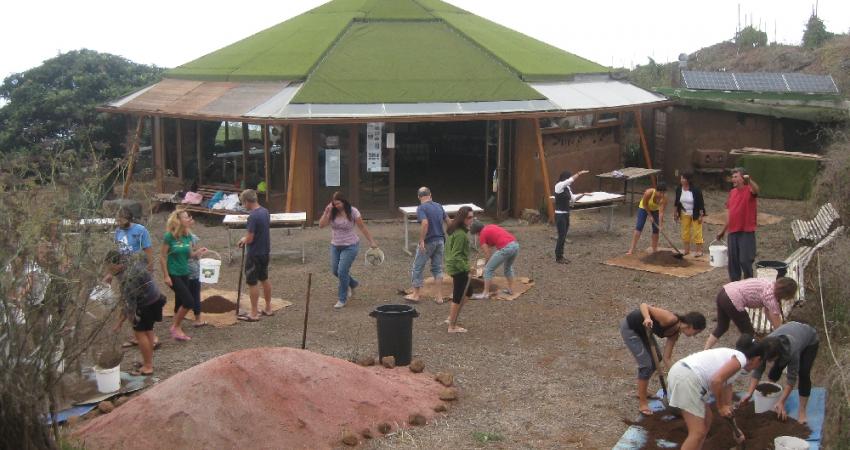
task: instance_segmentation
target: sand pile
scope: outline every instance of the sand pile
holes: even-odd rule
[[[416,374],[405,368],[362,367],[346,361],[306,351],[287,348],[256,348],[224,355],[172,376],[109,414],[91,420],[74,433],[90,449],[105,448],[139,449],[162,448],[327,448],[338,447],[345,431],[360,432],[368,428],[377,437],[379,424],[388,423],[395,429],[405,423],[412,414],[422,414],[427,420],[435,416],[434,407],[442,403],[438,397],[443,387],[425,372]]]

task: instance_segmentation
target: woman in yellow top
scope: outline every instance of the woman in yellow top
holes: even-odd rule
[[[660,181],[655,188],[650,188],[645,191],[639,204],[637,215],[637,220],[631,245],[627,253],[629,255],[633,254],[635,250],[648,216],[650,213],[653,219],[651,244],[652,252],[656,252],[658,247],[659,235],[659,228],[662,224],[664,209],[667,203],[666,195],[666,184]]]

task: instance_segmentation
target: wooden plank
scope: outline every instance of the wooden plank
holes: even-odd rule
[[[549,223],[554,223],[554,200],[551,198],[552,194],[552,185],[551,187],[545,156],[543,142],[539,120],[534,120],[534,129],[537,141],[537,147],[539,160],[540,162],[547,204],[547,214]]]
[[[242,122],[242,169],[241,174],[242,180],[239,187],[247,188],[247,168],[249,152],[248,147],[249,131],[247,122]]]
[[[743,154],[752,154],[772,156],[784,156],[803,159],[826,160],[822,155],[797,152],[793,152],[769,149],[765,149],[752,147],[745,147],[740,149],[732,149],[729,153],[738,155]]]
[[[266,186],[265,198],[267,206],[270,198],[271,183],[270,172],[271,174],[270,165],[270,150],[269,127],[268,125],[262,125],[261,127],[263,135],[264,151],[264,178]]]
[[[132,178],[136,159],[140,144],[141,137],[144,127],[145,116],[139,116],[128,156],[129,159],[122,192],[122,198],[126,198],[128,195],[130,185],[132,182]]]
[[[203,163],[202,155],[201,122],[196,120],[195,125],[196,149],[197,171],[197,181],[199,185],[203,184],[203,168],[206,166]]]
[[[292,206],[294,191],[293,193],[294,172],[296,159],[298,138],[298,134],[300,126],[296,124],[292,126],[290,153],[289,172],[287,182],[287,189],[286,208],[285,210],[287,213],[292,212]]]
[[[177,163],[177,177],[183,185],[183,153],[182,148],[183,144],[182,125],[183,119],[176,119],[176,141]]]
[[[153,120],[154,133],[153,137],[154,151],[154,168],[157,192],[164,192],[164,168],[165,164],[163,147],[164,143],[162,128],[162,118],[157,116]]]
[[[498,180],[496,196],[496,218],[499,219],[503,218],[502,211],[502,205],[504,201],[504,186],[507,182],[505,174],[504,161],[504,121],[498,120],[498,127],[497,150],[497,158],[496,169]]]

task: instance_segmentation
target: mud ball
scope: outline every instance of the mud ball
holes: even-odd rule
[[[107,414],[113,411],[115,407],[114,406],[112,402],[108,401],[103,401],[98,404],[98,409],[101,413],[106,414]]]
[[[408,419],[408,423],[411,425],[416,426],[422,426],[427,424],[427,420],[426,419],[423,415],[419,414],[411,414]]]
[[[347,445],[348,446],[354,446],[358,445],[359,441],[359,440],[356,434],[349,432],[348,432],[343,436],[342,440],[343,444]]]
[[[391,432],[392,428],[390,424],[389,424],[385,422],[384,423],[380,423],[377,427],[378,431],[383,434],[387,434]]]
[[[131,397],[127,396],[121,396],[123,397],[119,397],[114,403],[115,407],[119,407],[123,405],[129,401]]]
[[[416,373],[421,373],[424,369],[425,366],[423,361],[421,359],[417,358],[413,359],[409,366],[410,371]]]
[[[372,431],[368,428],[366,428],[360,431],[360,435],[365,439],[372,439],[373,437]]]
[[[393,368],[397,365],[396,364],[394,356],[386,356],[382,358],[381,359],[381,363],[383,367],[388,368]]]
[[[66,424],[71,427],[72,427],[79,423],[81,418],[79,417],[81,416],[71,416],[73,417],[69,417],[66,421]]]
[[[357,364],[361,366],[366,367],[371,366],[375,364],[375,358],[372,356],[362,356],[364,357],[360,357],[354,362]]]
[[[453,384],[453,374],[452,374],[448,372],[440,372],[435,376],[435,380],[439,382],[443,385],[447,387],[452,386]]]
[[[453,388],[445,388],[440,392],[439,397],[440,400],[449,401],[453,401],[457,399],[457,390]]]
[[[441,403],[433,407],[433,410],[438,413],[447,411],[447,409],[446,405]]]

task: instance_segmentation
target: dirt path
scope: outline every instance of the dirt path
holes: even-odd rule
[[[521,247],[516,265],[519,276],[532,276],[537,284],[530,292],[513,302],[479,301],[466,304],[460,320],[470,333],[450,336],[442,323],[449,306],[425,302],[416,306],[421,315],[415,320],[414,354],[424,358],[429,371],[453,370],[462,397],[449,415],[428,426],[370,444],[376,448],[474,448],[483,446],[484,432],[502,439],[487,445],[496,448],[611,448],[626,428],[621,419],[635,417],[637,407],[633,383],[635,366],[619,335],[618,322],[643,300],[677,311],[697,310],[709,317],[709,328],[713,328],[715,295],[727,278],[724,270],[715,270],[686,280],[602,265],[601,261],[626,252],[634,220],[625,207],[617,209],[612,233],[600,232],[602,217],[594,212],[574,214],[566,252],[572,263],[568,265],[553,264],[554,228],[542,225],[506,227],[518,237]],[[368,224],[386,254],[387,262],[378,268],[366,268],[362,253],[352,272],[363,283],[354,300],[340,312],[333,309],[336,283],[328,268],[329,231],[315,228],[290,236],[274,230],[272,247],[306,245],[307,263],[302,265],[299,258],[273,257],[271,273],[274,295],[296,303],[277,315],[254,324],[242,323],[226,328],[186,329],[194,340],[179,344],[167,339],[167,324],[159,324],[156,331],[165,344],[155,355],[157,376],[166,377],[229,351],[262,346],[300,347],[307,273],[314,273],[307,348],[344,359],[378,352],[374,320],[367,315],[378,304],[403,302],[396,290],[408,287],[411,258],[402,252],[402,225],[397,222]],[[803,203],[762,199],[760,211],[786,217],[781,223],[760,228],[758,235],[758,259],[782,259],[793,250],[789,219],[799,213]],[[217,226],[197,227],[202,244],[223,253],[226,248],[226,232]],[[691,339],[683,338],[675,350],[675,359],[701,349],[706,333]],[[224,266],[219,288],[235,288],[239,265]],[[711,191],[706,195],[709,214],[721,211],[725,194]],[[164,214],[152,217],[150,228],[158,246]],[[664,226],[671,238],[679,235],[668,215]],[[704,232],[708,242],[720,227],[709,224]],[[731,331],[720,342],[730,346],[738,334]],[[646,232],[640,246],[648,248],[649,238]]]

